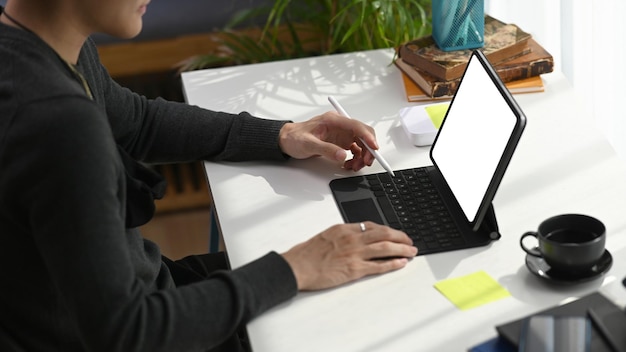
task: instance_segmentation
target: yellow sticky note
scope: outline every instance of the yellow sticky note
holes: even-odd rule
[[[443,103],[441,104],[436,104],[425,107],[425,109],[428,115],[436,128],[439,129],[442,123],[447,111],[449,107],[449,103]]]
[[[437,283],[433,286],[439,291],[461,310],[467,310],[510,296],[509,292],[484,271],[480,271],[462,277],[444,280]]]

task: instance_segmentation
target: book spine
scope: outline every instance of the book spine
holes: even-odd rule
[[[536,76],[543,74],[552,72],[554,64],[552,60],[546,59],[531,62],[525,65],[502,67],[496,67],[496,71],[503,82],[505,83],[521,79],[528,78]]]
[[[446,77],[446,70],[441,66],[433,62],[424,59],[419,55],[418,55],[410,49],[411,44],[400,45],[399,56],[404,62],[409,64],[433,75],[439,77]]]
[[[415,67],[409,64],[401,58],[397,58],[394,62],[397,67],[426,94],[427,97],[434,98],[433,94],[432,85],[427,81],[420,75]]]
[[[514,66],[501,68],[495,67],[496,72],[503,82],[506,83],[536,76],[546,73],[552,72],[553,68],[553,62],[549,60],[541,60],[525,64]],[[418,71],[417,76],[423,79],[413,79],[427,94],[434,98],[454,95],[459,85],[460,79],[458,79],[447,81],[429,81],[422,78]]]
[[[432,97],[438,97],[445,96],[454,95],[458,87],[459,80],[454,80],[450,81],[433,82],[431,90],[432,92]]]

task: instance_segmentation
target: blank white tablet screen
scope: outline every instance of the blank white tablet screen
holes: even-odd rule
[[[517,117],[477,57],[472,56],[440,131],[431,151],[432,158],[452,191],[468,220],[473,223],[478,213],[479,208],[517,122]]]

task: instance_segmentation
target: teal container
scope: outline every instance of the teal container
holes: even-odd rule
[[[444,51],[448,51],[479,48],[484,45],[484,0],[432,0],[432,34],[435,41],[439,48]]]

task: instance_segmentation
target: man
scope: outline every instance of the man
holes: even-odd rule
[[[142,238],[137,227],[149,221],[154,209],[153,199],[163,193],[163,180],[140,163],[197,160],[247,160],[322,157],[345,161],[347,149],[355,156],[343,164],[346,169],[358,170],[372,163],[374,157],[357,142],[360,136],[371,148],[378,148],[372,128],[329,111],[302,123],[259,119],[244,112],[237,115],[205,110],[184,104],[147,99],[117,85],[101,65],[90,34],[100,32],[128,39],[139,33],[149,0],[9,0],[0,17],[0,280],[0,350],[57,351],[91,350],[114,351],[151,351],[236,350],[238,343],[237,330],[266,310],[294,296],[298,290],[314,290],[332,287],[369,275],[401,269],[417,251],[406,234],[374,223],[336,225],[281,254],[272,252],[236,270],[214,270],[226,267],[215,255],[192,256],[176,263],[161,256],[158,246]]]

